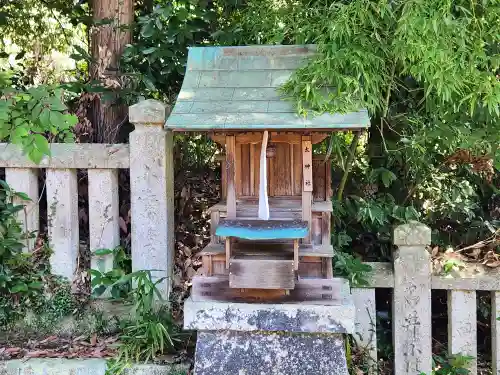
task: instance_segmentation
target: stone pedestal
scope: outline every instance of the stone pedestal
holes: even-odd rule
[[[185,304],[184,328],[199,330],[198,334],[195,361],[195,375],[348,375],[345,350],[344,334],[348,334],[354,331],[355,308],[350,294],[334,301],[321,301],[325,304],[316,304],[308,302],[300,302],[273,304],[196,301],[189,299]]]
[[[348,375],[343,335],[338,334],[298,334],[286,332],[249,332],[227,331],[203,331],[198,334],[195,362],[195,375],[296,375],[326,375]]]

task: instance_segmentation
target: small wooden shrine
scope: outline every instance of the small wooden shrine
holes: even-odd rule
[[[293,103],[283,100],[278,88],[317,51],[314,46],[254,46],[248,47],[207,47],[190,49],[186,74],[178,100],[166,124],[167,129],[183,132],[207,132],[211,138],[225,148],[225,154],[221,160],[221,202],[210,208],[212,241],[202,252],[203,266],[193,283],[193,299],[202,299],[246,301],[328,300],[332,298],[332,289],[324,281],[332,279],[331,211],[331,168],[321,155],[313,155],[313,147],[325,139],[331,131],[361,131],[370,125],[366,110],[344,114],[326,114],[305,118],[296,114]]]

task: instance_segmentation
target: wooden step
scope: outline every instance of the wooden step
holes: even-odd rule
[[[300,217],[302,210],[302,201],[294,199],[285,199],[269,198],[269,206],[271,217],[275,214],[275,216],[282,216],[287,213],[296,213]],[[256,218],[258,210],[258,200],[244,199],[246,200],[238,200],[236,204],[237,208],[237,218]],[[333,210],[332,202],[329,200],[324,201],[313,201],[311,206],[312,212],[332,212]],[[227,210],[226,202],[222,201],[209,208],[209,212],[215,211],[226,212]]]
[[[279,252],[289,252],[293,255],[293,246],[292,242],[288,243],[283,241],[275,243],[267,241],[263,242],[255,241],[239,241],[231,245],[231,250],[233,253],[262,251],[268,252],[272,251]],[[299,257],[310,257],[333,258],[333,246],[329,245],[321,245],[299,244]],[[224,244],[220,243],[209,243],[198,255],[215,255],[224,254],[225,252]]]
[[[293,255],[263,252],[254,252],[252,253],[242,253],[232,256],[229,262],[229,287],[234,288],[263,289],[285,289],[287,290],[294,289],[296,274],[294,268],[294,262]]]
[[[300,278],[295,281],[295,288],[287,293],[283,290],[255,289],[238,289],[230,288],[229,283],[229,278],[226,276],[195,276],[193,279],[191,297],[194,301],[205,301],[248,302],[269,303],[304,302],[315,304],[333,305],[342,303],[344,299],[350,297],[350,289],[348,281],[342,278],[324,279],[306,279]]]

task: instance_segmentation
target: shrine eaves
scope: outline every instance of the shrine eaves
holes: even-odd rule
[[[316,52],[315,45],[292,45],[286,46],[205,47],[194,47],[189,49],[186,73],[181,90],[174,108],[167,121],[165,127],[175,131],[209,131],[294,130],[358,130],[369,127],[369,117],[365,108],[355,112],[340,114],[327,113],[306,117],[298,115],[292,102],[284,100],[278,89],[284,84],[295,70],[303,66]]]

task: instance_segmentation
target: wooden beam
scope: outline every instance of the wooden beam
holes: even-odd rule
[[[227,179],[227,218],[236,218],[236,195],[235,172],[236,166],[235,155],[236,151],[235,142],[235,136],[226,136],[226,163],[225,167],[227,171],[226,175]]]
[[[226,237],[225,244],[226,265],[226,269],[229,269],[230,264],[231,252],[231,237]]]
[[[294,249],[294,267],[295,271],[298,271],[299,267],[299,241],[300,240],[296,239],[293,241]]]
[[[194,301],[256,301],[263,300],[267,302],[271,301],[280,302],[305,302],[318,303],[326,305],[338,305],[349,292],[349,286],[345,279],[340,278],[330,279],[303,279],[299,278],[295,283],[295,288],[285,295],[284,290],[262,289],[243,289],[243,293],[240,289],[229,288],[229,277],[220,275],[209,277],[195,276],[193,279],[193,284],[191,296]]]
[[[310,137],[302,137],[302,143],[303,165],[303,192],[313,192],[313,170],[312,149],[312,145]]]
[[[310,136],[302,136],[302,148],[303,170],[303,177],[302,200],[302,220],[308,222],[309,230],[308,236],[303,239],[303,243],[307,244],[311,243],[312,213],[312,192],[313,188],[312,175],[312,145]]]
[[[255,144],[250,144],[250,194],[251,196],[255,196],[255,150],[256,148]]]
[[[206,276],[212,276],[213,274],[212,266],[213,262],[212,258],[214,257],[211,255],[205,255],[203,256],[202,257],[202,265],[203,275]]]
[[[323,246],[330,245],[331,243],[331,213],[329,212],[322,212],[322,240],[321,242]]]
[[[211,217],[210,227],[211,237],[211,242],[214,243],[219,243],[219,238],[215,233],[217,227],[218,227],[220,219],[220,211],[216,210],[214,210],[210,213]]]
[[[268,158],[267,161],[267,166],[268,186],[268,193],[269,197],[273,197],[275,194],[276,179],[275,178],[275,169],[274,164],[275,166],[275,158]],[[284,166],[281,167],[284,168]]]
[[[330,201],[333,193],[332,190],[332,183],[331,170],[332,168],[330,159],[327,159],[325,163],[325,199],[326,201]]]
[[[324,161],[326,156],[327,155],[321,154],[313,154],[312,159],[313,157],[313,161]],[[223,154],[219,154],[214,157],[215,161],[220,161],[218,162],[225,161],[225,155]],[[330,160],[329,158],[328,160]]]
[[[245,132],[243,133],[230,133],[227,135],[218,133],[216,134],[210,134],[209,137],[215,142],[222,145],[224,144],[226,136],[230,134],[235,135],[237,144],[257,144],[262,142],[262,132]],[[273,143],[280,143],[301,144],[302,133],[298,132],[293,132],[289,133],[283,132],[270,132],[270,138]],[[311,140],[314,145],[321,142],[328,137],[328,133],[322,132],[315,132],[311,134]]]

